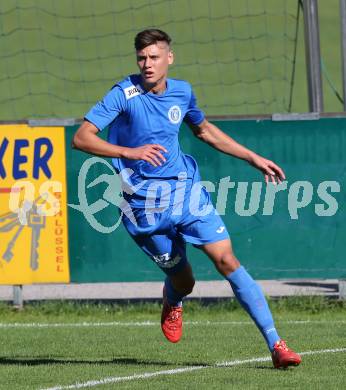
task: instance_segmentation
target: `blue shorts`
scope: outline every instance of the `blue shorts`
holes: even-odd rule
[[[131,208],[136,221],[137,225],[133,224],[125,214],[122,219],[126,229],[137,244],[166,274],[170,275],[180,271],[187,264],[186,251],[186,242],[198,246],[224,240],[230,238],[226,227],[220,216],[213,206],[209,194],[203,186],[200,191],[199,204],[209,211],[203,215],[192,211],[187,196],[183,203],[180,214],[176,215],[175,208],[170,206],[161,212],[147,210],[143,208]]]

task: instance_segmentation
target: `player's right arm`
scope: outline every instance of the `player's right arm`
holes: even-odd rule
[[[104,157],[119,158],[124,158],[134,160],[143,160],[148,162],[154,166],[162,165],[162,161],[166,161],[165,157],[161,154],[161,151],[166,152],[168,151],[162,146],[158,144],[147,144],[139,147],[131,148],[112,144],[104,140],[98,136],[99,129],[92,123],[86,120],[84,120],[82,124],[75,133],[72,142],[72,147],[81,150],[85,152]]]

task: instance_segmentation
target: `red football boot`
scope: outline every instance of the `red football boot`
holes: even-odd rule
[[[280,340],[275,343],[274,348],[272,352],[272,358],[273,364],[275,368],[285,368],[289,366],[298,366],[301,362],[301,358],[299,355],[288,348],[284,340]]]
[[[179,306],[171,306],[168,302],[164,288],[163,293],[163,305],[161,319],[161,327],[163,332],[165,336],[170,342],[175,343],[181,339],[182,335],[182,316],[183,308]]]

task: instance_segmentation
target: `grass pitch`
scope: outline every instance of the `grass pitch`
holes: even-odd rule
[[[304,357],[300,367],[283,370],[273,370],[266,346],[256,328],[240,308],[233,303],[205,306],[192,302],[185,305],[183,338],[179,344],[171,344],[164,339],[159,326],[160,307],[156,304],[127,306],[59,304],[55,303],[36,306],[28,306],[21,312],[15,312],[5,306],[0,307],[1,318],[0,389],[69,389],[80,388],[111,389],[115,388],[130,389],[210,389],[231,388],[243,389],[262,388],[293,388],[297,389],[318,388],[339,389],[344,388],[346,348],[345,332],[346,324],[345,318],[346,308],[344,304],[304,299],[304,304],[299,301],[282,301],[271,303],[279,332],[297,352],[312,352]]]

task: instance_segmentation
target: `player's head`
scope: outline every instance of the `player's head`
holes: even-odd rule
[[[137,60],[137,64],[140,70],[143,81],[149,87],[157,85],[167,77],[168,69],[169,65],[173,63],[174,58],[173,53],[170,47],[171,39],[167,33],[157,29],[147,29],[138,33],[135,38],[135,45]]]
[[[135,47],[136,51],[139,51],[143,49],[148,46],[155,44],[159,42],[164,42],[169,46],[170,46],[171,40],[170,36],[168,34],[161,30],[157,29],[147,29],[138,33],[135,38]]]

